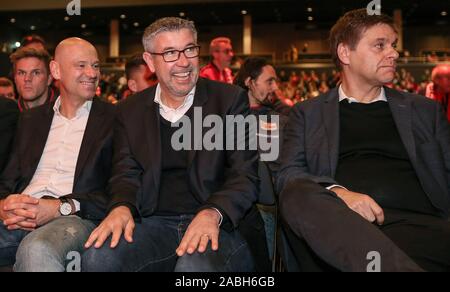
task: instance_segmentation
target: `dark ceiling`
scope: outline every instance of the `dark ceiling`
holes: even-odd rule
[[[370,1],[326,0],[305,1],[301,0],[279,0],[275,1],[245,1],[234,3],[224,3],[220,1],[213,3],[176,5],[99,8],[84,9],[81,16],[73,16],[68,20],[63,19],[67,16],[65,9],[45,11],[9,11],[0,13],[0,22],[2,29],[0,37],[8,37],[8,35],[23,35],[31,32],[48,34],[55,30],[69,34],[88,33],[92,35],[108,33],[110,20],[114,18],[121,20],[121,31],[140,34],[145,27],[157,18],[168,16],[178,16],[184,12],[184,17],[195,21],[200,30],[216,25],[242,24],[242,11],[245,10],[252,15],[254,24],[267,23],[295,23],[302,27],[313,28],[328,28],[345,12],[352,9],[365,7]],[[405,26],[433,26],[438,25],[443,28],[449,28],[450,0],[381,0],[383,12],[390,14],[396,9],[402,9]],[[123,19],[119,18],[122,14],[127,16]],[[312,8],[312,12],[308,12],[308,8]],[[308,20],[308,16],[314,19]],[[12,24],[11,19],[16,20]]]

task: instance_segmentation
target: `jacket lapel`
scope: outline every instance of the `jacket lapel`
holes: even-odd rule
[[[198,151],[195,146],[196,145],[202,146],[203,134],[203,128],[199,129],[201,131],[195,135],[195,128],[196,124],[195,122],[197,119],[202,127],[203,123],[203,118],[207,113],[204,112],[203,106],[208,99],[208,93],[206,87],[205,81],[200,77],[198,82],[197,82],[192,111],[191,126],[192,147],[188,154],[188,166],[191,166],[196,155]],[[201,117],[195,117],[194,113],[195,107],[199,107],[203,108]],[[197,134],[201,133],[201,135]]]
[[[386,96],[397,128],[400,135],[403,143],[408,153],[412,163],[416,166],[417,157],[416,146],[413,134],[412,127],[412,108],[411,101],[405,98],[398,92],[385,87]]]
[[[28,147],[26,152],[23,156],[27,158],[22,161],[31,161],[30,168],[33,174],[36,170],[43,154],[50,131],[54,115],[53,107],[55,103],[51,103],[42,111],[38,121],[35,122],[33,130],[31,133],[30,138],[29,145],[34,145],[34,147]]]
[[[159,105],[156,103],[154,101],[156,90],[156,85],[149,93],[149,98],[146,106],[147,110],[144,115],[144,127],[146,135],[146,142],[148,146],[149,156],[149,160],[146,166],[152,170],[156,191],[155,189],[156,193],[159,193],[159,189],[161,172],[161,145],[160,126],[160,122]]]
[[[74,182],[74,186],[75,186],[82,171],[85,165],[88,160],[90,152],[93,150],[99,132],[102,127],[103,123],[104,108],[102,107],[101,103],[98,99],[94,98],[88,121],[81,146],[76,168]]]
[[[339,135],[340,131],[339,110],[339,99],[337,87],[328,93],[323,104],[322,111],[322,117],[326,132],[328,148],[329,158],[329,165],[331,172],[332,177],[335,177],[338,162],[339,154]]]

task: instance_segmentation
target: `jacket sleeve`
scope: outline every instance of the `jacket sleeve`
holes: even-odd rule
[[[307,179],[323,186],[339,185],[332,177],[316,176],[310,173],[306,157],[306,129],[305,116],[301,106],[298,104],[292,109],[284,134],[283,147],[281,151],[280,163],[281,165],[278,175],[276,187],[278,195],[288,184],[292,183],[298,179]]]
[[[16,189],[21,177],[20,167],[19,152],[20,144],[19,146],[21,132],[23,122],[22,115],[18,122],[16,134],[14,140],[12,144],[12,150],[7,163],[3,171],[0,176],[0,199],[4,199],[10,195],[10,194],[14,193]]]
[[[436,138],[440,145],[442,149],[444,158],[444,162],[446,171],[447,183],[448,192],[450,195],[450,125],[441,105],[438,103],[436,103],[436,109],[437,113],[436,118]]]
[[[113,164],[112,175],[109,183],[108,192],[112,196],[107,208],[108,212],[114,208],[122,205],[130,208],[134,216],[138,218],[137,209],[138,211],[136,195],[141,186],[141,179],[143,172],[143,170],[133,156],[131,152],[128,136],[127,132],[125,128],[123,113],[119,105],[114,127],[114,145]]]
[[[235,150],[226,150],[227,164],[224,171],[225,175],[225,181],[221,189],[210,196],[205,205],[215,207],[224,213],[225,217],[231,221],[231,225],[236,228],[241,220],[253,206],[257,199],[259,184],[259,180],[257,172],[258,163],[258,154],[257,150],[238,150],[234,147]],[[228,113],[228,116],[240,116],[247,117],[249,114],[249,106],[247,93],[240,89]],[[242,145],[242,142],[249,146],[250,136],[250,132],[248,128],[245,131],[245,136],[231,135],[230,127],[225,126],[225,145],[231,138],[234,142],[234,145]]]

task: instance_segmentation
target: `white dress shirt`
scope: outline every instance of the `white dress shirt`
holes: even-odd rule
[[[342,85],[340,85],[339,88],[339,102],[340,102],[347,99],[350,103],[360,103],[358,100],[352,97],[349,97],[344,91],[342,87]],[[376,103],[374,102],[382,101],[387,102],[387,97],[386,99],[385,91],[383,87],[381,87],[381,90],[379,96],[370,102],[368,103]]]
[[[172,123],[174,123],[181,119],[189,110],[192,107],[195,95],[196,87],[191,90],[186,97],[182,105],[176,109],[171,108],[166,105],[162,102],[161,95],[161,91],[160,84],[158,84],[156,90],[155,97],[154,101],[159,104],[160,114],[164,119]]]
[[[352,97],[349,97],[344,91],[342,87],[342,85],[340,85],[339,88],[338,93],[339,91],[339,102],[343,101],[344,100],[348,100],[350,104],[351,103],[360,103],[358,100]],[[379,96],[370,102],[368,103],[374,103],[380,101],[388,102],[387,101],[387,97],[386,99],[385,91],[383,87],[381,87],[381,90]],[[329,190],[330,190],[336,187],[342,188],[347,190],[346,188],[340,185],[332,185],[326,188]]]
[[[89,116],[92,105],[92,101],[87,101],[78,111],[76,115],[73,119],[68,119],[63,116],[60,111],[61,102],[60,97],[56,101],[53,109],[55,113],[52,122],[51,127],[45,147],[36,171],[30,183],[23,193],[39,199],[45,196],[60,198],[73,193],[74,179],[78,158]],[[80,202],[74,201],[77,213],[80,209]]]

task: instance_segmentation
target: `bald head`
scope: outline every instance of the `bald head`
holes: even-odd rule
[[[90,99],[94,97],[100,76],[99,62],[97,52],[94,46],[87,41],[80,38],[68,38],[59,43],[55,51],[55,59],[51,64],[51,71],[54,78],[60,81],[61,92],[62,96],[70,97],[78,99]]]
[[[450,64],[440,64],[433,69],[432,74],[432,80],[435,86],[435,90],[436,90],[445,94],[446,94],[450,93]]]
[[[94,51],[96,55],[98,53],[97,52],[94,46],[89,42],[85,40],[80,38],[73,37],[64,40],[60,42],[56,48],[55,53],[55,61],[59,62],[59,61],[78,50],[87,51]]]

